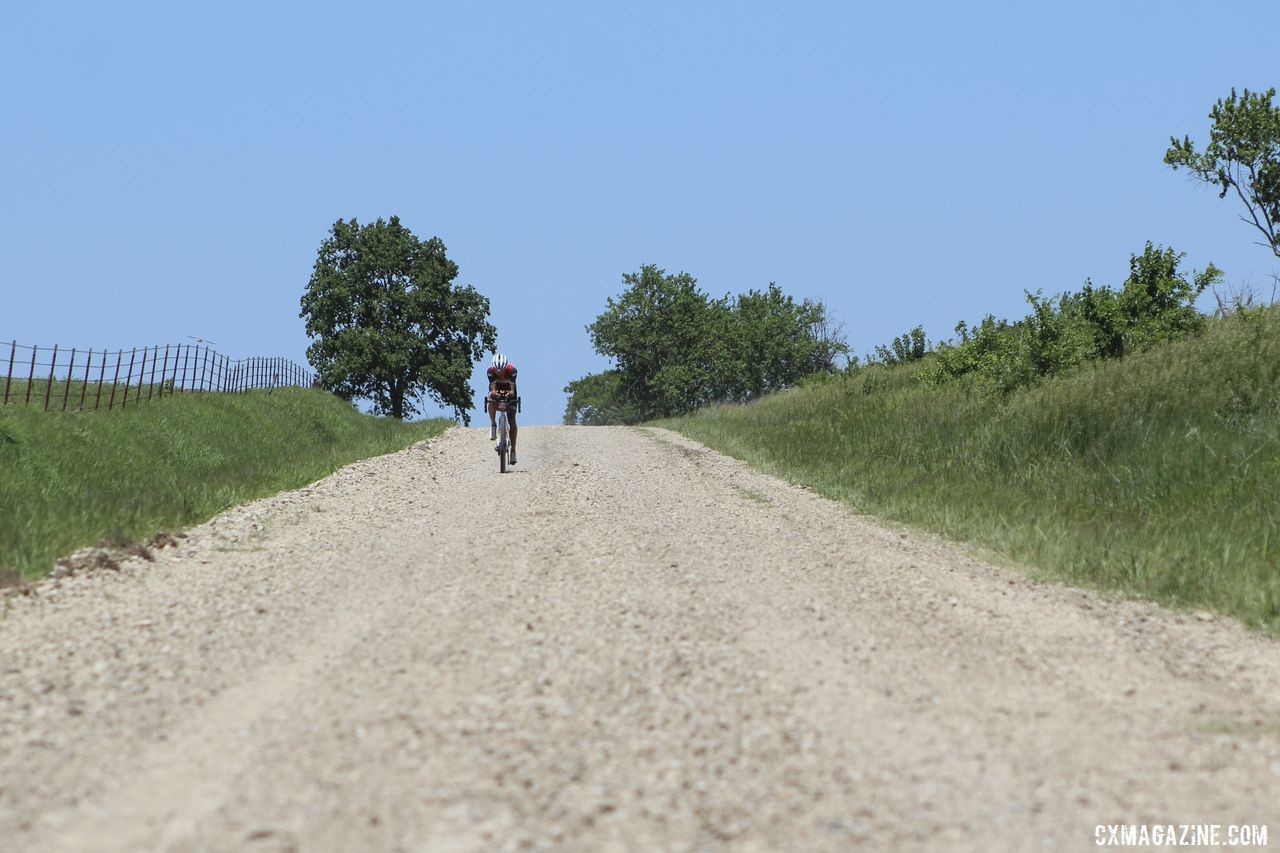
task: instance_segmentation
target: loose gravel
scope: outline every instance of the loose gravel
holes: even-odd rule
[[[0,601],[0,843],[3,850],[840,850],[852,848],[1092,849],[1097,824],[1253,823],[1280,831],[1280,645],[1208,614],[1178,613],[1031,580],[950,543],[886,526],[659,429],[529,427],[521,431],[520,466],[500,477],[486,431],[455,429],[428,443],[350,466],[309,487],[238,508],[117,569],[76,571]]]

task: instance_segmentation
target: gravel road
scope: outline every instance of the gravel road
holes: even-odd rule
[[[524,428],[519,467],[500,478],[486,431],[454,429],[430,443],[353,465],[314,485],[227,512],[147,562],[45,582],[32,594],[7,598],[0,621],[0,847],[7,851],[629,850],[1023,849],[1093,849],[1097,824],[1266,823],[1275,845],[1280,834],[1280,646],[1226,621],[1031,581],[952,544],[881,525],[665,431],[615,428]]]

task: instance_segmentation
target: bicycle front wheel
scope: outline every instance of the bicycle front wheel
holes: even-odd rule
[[[498,431],[498,442],[497,449],[499,457],[499,464],[500,474],[505,474],[507,470],[508,458],[508,424],[506,412],[500,412],[497,419]]]

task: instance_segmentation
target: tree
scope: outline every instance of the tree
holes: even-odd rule
[[[1264,93],[1252,93],[1246,88],[1239,97],[1233,88],[1229,99],[1218,99],[1211,112],[1210,140],[1203,152],[1198,152],[1188,136],[1180,141],[1173,137],[1163,160],[1174,169],[1185,168],[1198,181],[1218,187],[1220,199],[1232,192],[1242,201],[1248,214],[1240,218],[1255,227],[1265,238],[1265,244],[1280,258],[1280,108],[1271,104],[1277,90],[1273,88]]]
[[[849,352],[842,326],[831,319],[821,301],[797,301],[772,283],[765,291],[751,290],[737,297],[713,299],[699,289],[695,278],[685,273],[671,275],[651,264],[624,276],[625,289],[619,297],[608,299],[606,309],[587,329],[597,352],[615,360],[614,369],[580,378],[564,388],[569,397],[564,422],[581,424],[628,423],[682,414],[715,402],[749,400],[793,385],[811,374],[834,372],[836,358]]]
[[[731,357],[734,365],[730,374],[737,383],[724,389],[728,399],[747,400],[790,387],[806,376],[835,370],[835,358],[848,352],[842,330],[830,320],[822,303],[809,300],[797,302],[772,282],[766,291],[749,290],[731,305]]]
[[[568,384],[563,390],[569,395],[563,420],[566,425],[609,425],[635,423],[641,419],[628,404],[620,392],[621,377],[618,370],[609,370],[598,373],[589,374]]]
[[[458,273],[457,265],[447,258],[444,243],[435,236],[423,243],[394,217],[361,227],[355,219],[337,221],[321,246],[301,306],[308,336],[315,339],[306,352],[321,384],[343,399],[370,399],[375,412],[402,419],[419,411],[418,404],[426,397],[453,408],[456,416],[469,424],[472,402],[469,382],[473,364],[496,345],[496,330],[487,320],[490,302],[472,287],[452,284]]]
[[[686,273],[671,275],[653,265],[644,265],[638,273],[623,275],[626,288],[618,298],[609,297],[606,309],[587,329],[597,353],[615,359],[618,376],[618,392],[639,421],[689,412],[716,399],[717,380],[729,355],[728,338],[729,309],[726,300],[712,300],[697,287],[696,279]]]

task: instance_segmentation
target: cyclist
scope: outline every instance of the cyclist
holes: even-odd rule
[[[491,403],[501,400],[515,401],[518,395],[516,383],[517,371],[516,366],[510,362],[504,354],[496,353],[486,373],[489,381],[488,408],[491,421],[491,441],[497,439],[496,418],[497,408]],[[512,465],[516,464],[516,449],[517,427],[515,406],[511,406],[507,411],[509,430],[509,461]]]

